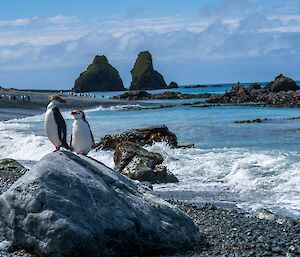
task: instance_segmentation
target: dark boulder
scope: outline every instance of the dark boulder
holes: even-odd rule
[[[115,171],[110,169],[101,163],[85,156],[80,157],[70,152],[63,151],[49,154],[42,159],[31,169],[0,196],[0,238],[11,242],[16,249],[24,249],[33,254],[43,257],[53,256],[57,257],[72,256],[98,257],[171,255],[184,250],[188,250],[200,243],[201,237],[197,228],[192,219],[177,209],[172,205],[152,195],[150,191]]]
[[[136,100],[148,100],[155,99],[170,100],[187,99],[204,98],[208,98],[212,95],[208,93],[196,94],[185,94],[178,92],[168,91],[155,94],[151,94],[147,92],[142,90],[137,90],[139,91],[132,91],[126,92],[118,96],[114,96],[113,99],[117,99]]]
[[[172,147],[178,147],[178,141],[176,135],[169,130],[167,126],[158,126],[156,127],[151,127],[138,129],[134,129],[115,135],[107,135],[102,138],[96,147],[105,150],[115,150],[116,146],[121,143],[127,141],[137,144],[141,146],[154,144],[156,142],[161,142],[165,141]]]
[[[291,90],[294,91],[300,89],[299,87],[293,79],[286,77],[281,74],[275,78],[275,80],[269,83],[264,88],[270,92],[274,92],[287,91]]]
[[[129,91],[117,96],[114,96],[113,99],[117,99],[136,100],[146,100],[151,99],[152,95],[151,94],[146,92],[147,91],[139,90],[137,91]]]
[[[133,68],[131,71],[132,79],[130,90],[144,90],[163,89],[168,88],[168,87],[162,75],[153,68],[152,57],[149,51],[142,51],[144,52],[140,52]]]
[[[178,88],[178,84],[176,82],[172,81],[172,83],[171,81],[168,87],[169,88]]]
[[[75,92],[82,92],[103,91],[120,91],[125,90],[123,83],[121,79],[118,71],[110,64],[105,56],[99,56],[97,55],[94,59],[92,64],[88,67],[86,71],[80,74],[80,76],[76,79],[74,89]]]
[[[162,163],[164,158],[158,153],[150,152],[138,145],[127,141],[116,146],[116,150],[114,154],[115,169],[125,175],[132,179],[142,181],[147,181],[151,183],[171,183],[178,182],[178,179],[171,173],[167,169]]]
[[[205,85],[202,85],[198,84],[198,85],[184,86],[184,88],[206,88],[209,86]]]
[[[235,121],[233,122],[239,124],[248,123],[262,123],[263,121],[261,119],[257,118],[258,119],[250,120],[243,120]],[[263,120],[266,121],[266,120],[267,119]]]

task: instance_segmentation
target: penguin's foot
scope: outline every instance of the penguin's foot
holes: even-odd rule
[[[56,152],[60,150],[60,147],[56,147],[56,149],[52,152]]]

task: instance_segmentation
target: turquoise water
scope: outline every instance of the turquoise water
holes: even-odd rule
[[[120,106],[115,108],[97,108],[86,113],[96,140],[107,134],[118,133],[131,128],[138,128],[155,125],[167,125],[178,137],[181,144],[195,144],[195,148],[185,149],[172,149],[165,144],[160,143],[147,147],[148,150],[160,152],[165,159],[164,163],[170,171],[176,175],[180,182],[176,184],[155,185],[156,190],[164,191],[193,192],[193,201],[203,201],[227,203],[232,203],[247,210],[252,210],[263,207],[278,213],[295,217],[300,217],[300,119],[290,120],[288,118],[300,116],[300,110],[296,108],[291,109],[269,108],[250,106],[221,106],[202,108],[197,108],[190,106],[178,106],[171,108],[152,110],[128,110],[124,107]],[[0,123],[0,158],[11,157],[25,162],[36,161],[54,149],[45,136],[43,125],[43,114],[33,117]],[[90,155],[113,168],[113,152],[105,151],[93,151]],[[220,93],[232,87],[224,84],[222,87],[214,87],[190,89],[178,89],[182,92],[197,93],[210,92],[214,91]],[[235,124],[234,121],[253,119],[269,119],[263,123],[243,124]],[[68,113],[63,113],[70,132],[72,120]],[[106,93],[105,97],[110,96],[115,93]],[[169,101],[156,101],[163,104]]]
[[[153,94],[168,91],[172,91],[189,94],[208,93],[215,94],[219,94],[224,93],[227,89],[229,92],[233,84],[214,84],[212,85],[204,85],[207,87],[195,88],[184,88],[184,86],[180,86],[179,88],[170,89],[166,90],[149,90],[148,92]],[[110,97],[119,95],[125,92],[123,91],[115,91],[113,92],[94,92],[95,95],[100,98],[103,97],[107,98]],[[249,83],[244,83],[245,86],[249,85]]]

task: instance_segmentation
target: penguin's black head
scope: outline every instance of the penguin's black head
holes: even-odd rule
[[[74,119],[78,120],[80,119],[84,119],[82,120],[86,121],[85,115],[83,111],[79,109],[77,110],[75,110],[71,112],[71,115],[73,115]]]

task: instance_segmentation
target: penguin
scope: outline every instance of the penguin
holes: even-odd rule
[[[67,136],[67,132],[66,125],[65,121],[60,112],[58,107],[62,103],[66,103],[66,100],[65,100],[60,97],[56,95],[52,95],[54,96],[49,96],[49,100],[50,102],[47,107],[47,110],[45,116],[45,130],[48,137],[50,141],[54,144],[55,148],[55,151],[57,151],[62,147],[69,149],[69,145],[68,145],[66,140]]]
[[[75,151],[78,154],[87,155],[92,148],[94,148],[95,144],[93,135],[89,124],[86,119],[84,112],[81,110],[75,110],[71,112],[71,114],[74,118],[74,120],[72,128],[72,133],[71,137],[70,146],[74,152]]]

